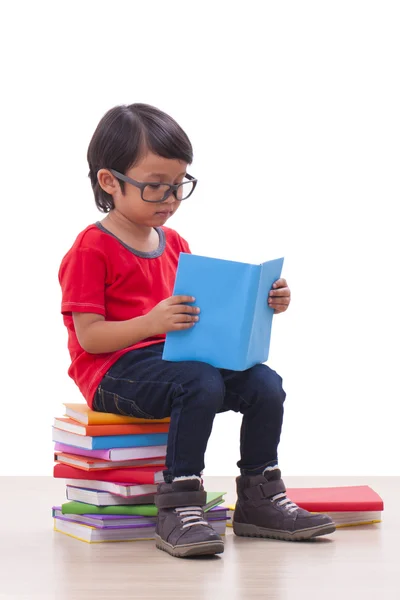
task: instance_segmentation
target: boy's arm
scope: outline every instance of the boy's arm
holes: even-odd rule
[[[82,348],[87,352],[93,354],[114,352],[126,348],[154,335],[151,325],[145,315],[124,321],[106,321],[104,317],[100,315],[91,313],[72,313],[74,326],[78,341]]]
[[[92,354],[113,352],[133,345],[142,340],[172,331],[184,330],[193,327],[198,320],[199,308],[191,305],[195,300],[192,296],[176,295],[161,301],[148,314],[123,321],[107,321],[101,314],[72,312],[75,330],[79,343],[85,351]]]

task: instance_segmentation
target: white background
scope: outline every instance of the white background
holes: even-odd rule
[[[170,113],[185,128],[195,148],[195,160],[190,170],[200,181],[197,192],[169,223],[188,239],[194,253],[254,263],[285,255],[284,275],[293,289],[291,310],[274,318],[269,364],[283,375],[287,398],[279,461],[285,474],[368,474],[399,475],[399,226],[394,212],[399,199],[400,125],[400,7],[396,1],[181,2],[87,1],[83,2],[14,2],[2,5],[0,42],[2,83],[1,104],[1,324],[1,437],[0,474],[52,475],[52,418],[63,414],[62,403],[83,400],[68,375],[67,337],[60,314],[59,263],[81,229],[101,216],[96,210],[87,176],[86,149],[99,119],[111,107],[119,103],[148,102]],[[235,475],[237,469],[240,416],[218,415],[207,452],[206,474]]]

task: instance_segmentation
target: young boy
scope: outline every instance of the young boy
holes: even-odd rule
[[[242,372],[222,370],[200,362],[172,362],[161,360],[166,333],[194,327],[202,314],[191,296],[172,296],[179,253],[190,251],[187,242],[165,224],[195,189],[197,180],[186,172],[193,159],[191,144],[186,134],[172,118],[154,107],[142,104],[113,107],[99,122],[88,149],[89,174],[97,207],[107,216],[80,233],[61,263],[59,278],[62,290],[62,312],[68,332],[68,344],[72,362],[68,371],[93,410],[154,419],[171,417],[163,484],[159,485],[156,500],[159,513],[156,534],[156,546],[177,557],[224,552],[223,542],[205,520],[202,508],[206,497],[201,478],[206,448],[216,413],[231,410],[243,413],[240,441],[240,475],[237,479],[238,500],[233,521],[235,535],[291,540],[306,539],[333,532],[336,527],[327,516],[309,514],[288,500],[277,462],[285,396],[281,376],[262,363]],[[286,311],[290,301],[290,292],[284,279],[278,279],[266,300],[276,313]]]

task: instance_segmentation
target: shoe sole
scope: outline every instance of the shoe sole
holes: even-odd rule
[[[192,556],[198,556],[220,554],[224,552],[224,541],[212,541],[174,546],[165,541],[158,535],[155,536],[156,543],[156,547],[161,550],[162,550],[175,557],[184,558]]]
[[[317,526],[293,532],[291,532],[280,530],[272,530],[249,524],[245,524],[233,522],[233,527],[234,533],[238,536],[245,537],[268,538],[286,541],[296,541],[309,540],[319,536],[330,534],[336,532],[336,526],[333,524],[328,524],[320,526]]]

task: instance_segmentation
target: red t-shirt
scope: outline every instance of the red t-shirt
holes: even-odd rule
[[[77,340],[72,317],[73,312],[95,313],[104,316],[106,320],[115,321],[127,320],[146,314],[157,304],[172,295],[179,255],[183,252],[190,252],[187,242],[173,230],[165,227],[157,228],[160,241],[158,249],[152,253],[144,253],[133,250],[104,229],[100,224],[93,224],[80,233],[71,248],[62,260],[59,272],[59,279],[62,290],[62,305],[61,310],[68,333],[68,347],[71,358],[71,363],[68,373],[78,386],[91,408],[94,395],[104,375],[123,354],[133,349],[164,341],[165,335],[158,335],[116,352],[97,354],[91,354],[84,351]]]

